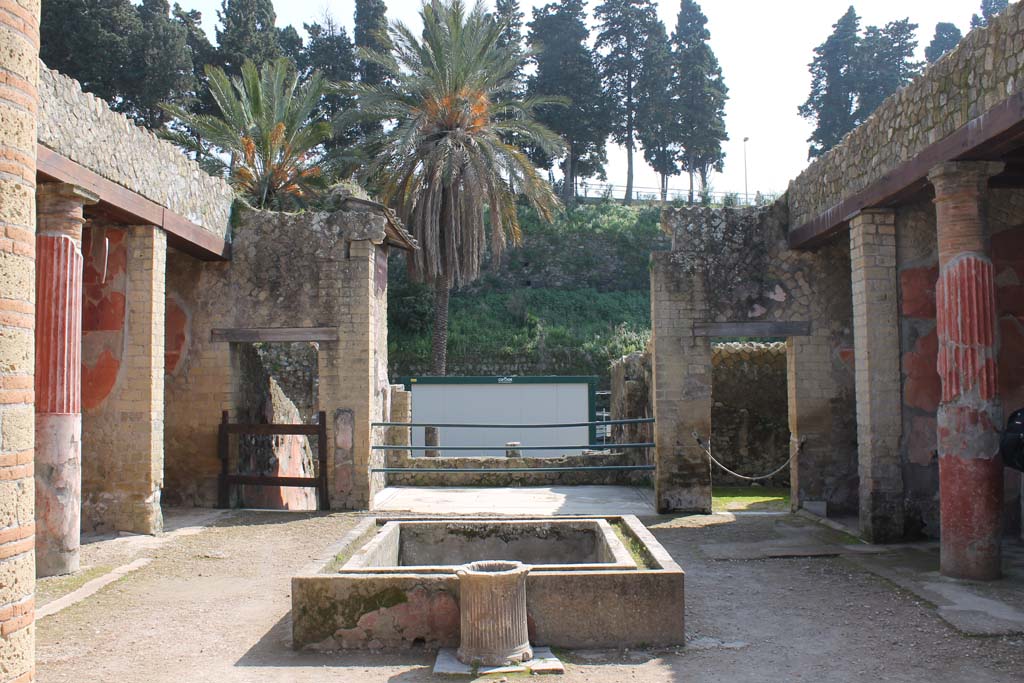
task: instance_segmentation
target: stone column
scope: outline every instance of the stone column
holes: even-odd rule
[[[37,575],[41,577],[72,573],[78,570],[81,509],[81,360],[83,259],[81,245],[84,205],[97,203],[98,198],[82,188],[62,183],[48,183],[40,186],[37,193],[38,213],[36,279],[35,391],[36,493],[37,544],[36,549]]]
[[[898,277],[896,267],[895,213],[891,210],[865,210],[851,219],[850,228],[858,441],[860,530],[866,540],[877,544],[898,540],[903,537],[904,495],[900,456],[901,418],[901,390],[898,306]]]
[[[681,512],[710,513],[712,504],[711,465],[707,455],[691,436],[695,431],[705,443],[710,439],[712,399],[712,354],[710,338],[693,336],[693,322],[707,320],[708,312],[704,294],[703,275],[699,272],[691,275],[679,273],[667,253],[655,253],[652,257],[651,290],[653,358],[652,373],[655,421],[654,432],[656,469],[655,488],[658,511],[662,513]]]
[[[40,0],[15,0],[4,3],[0,16],[0,73],[4,85],[0,89],[0,192],[0,578],[0,677],[5,681],[33,681],[35,544],[33,464],[34,450],[34,295],[36,146]]]
[[[941,572],[949,577],[991,581],[1001,575],[1002,462],[998,452],[998,434],[1002,426],[1002,411],[998,394],[998,332],[993,267],[988,252],[984,207],[988,178],[1002,170],[1002,164],[989,162],[948,162],[933,169],[928,177],[935,188],[940,276],[936,291],[937,304],[938,368],[943,391],[937,417],[940,490],[941,537]]]

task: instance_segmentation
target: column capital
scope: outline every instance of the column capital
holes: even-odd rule
[[[946,195],[973,190],[982,193],[987,189],[988,179],[1002,172],[1006,166],[1003,162],[991,161],[946,161],[935,166],[928,172],[928,179],[935,188],[936,192],[936,201],[942,200]]]
[[[59,182],[52,183],[40,183],[37,188],[37,234],[55,236],[65,235],[80,243],[81,239],[82,227],[85,221],[83,214],[84,206],[99,203],[98,195],[78,185]]]

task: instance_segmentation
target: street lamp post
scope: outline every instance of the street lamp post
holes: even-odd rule
[[[745,204],[749,206],[748,176],[747,169],[747,143],[750,137],[744,137],[743,140],[744,172],[744,186]]]

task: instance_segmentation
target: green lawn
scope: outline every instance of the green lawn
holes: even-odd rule
[[[788,511],[790,507],[789,489],[780,488],[745,487],[713,487],[713,508],[714,512],[731,511]]]

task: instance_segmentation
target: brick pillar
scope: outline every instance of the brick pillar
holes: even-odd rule
[[[162,531],[160,496],[163,483],[164,448],[163,437],[164,414],[166,234],[153,226],[132,226],[129,230],[126,294],[125,353],[121,368],[123,388],[116,399],[122,427],[119,433],[121,447],[116,455],[120,480],[115,490],[120,492],[116,529],[151,534]]]
[[[20,682],[34,680],[34,494],[33,471],[34,443],[34,300],[36,132],[40,0],[7,0],[0,10],[0,115],[0,680]]]
[[[896,265],[895,213],[891,210],[863,211],[850,221],[850,234],[857,412],[860,529],[864,538],[874,543],[892,542],[903,537],[904,495],[899,447],[901,434],[901,405],[900,348],[898,310],[898,279]]]
[[[96,196],[81,188],[63,183],[45,183],[37,191],[38,221],[36,244],[35,438],[36,446],[35,482],[36,538],[36,571],[39,578],[78,571],[81,521],[81,364],[83,260],[81,245],[84,206],[99,201]]]
[[[695,431],[705,443],[710,439],[712,398],[712,354],[710,338],[693,336],[693,322],[707,320],[702,274],[684,275],[676,272],[668,253],[652,255],[651,292],[653,357],[652,366],[655,425],[656,462],[655,489],[658,511],[662,513],[679,512],[711,512],[711,465],[706,453],[699,447],[692,436]]]
[[[941,573],[953,577],[986,581],[1001,576],[1001,521],[1003,502],[1002,462],[998,452],[998,433],[1002,426],[1002,411],[998,394],[998,332],[993,267],[988,254],[984,209],[988,178],[1002,170],[1002,164],[987,162],[950,162],[934,168],[928,177],[935,188],[940,276],[936,291],[937,304],[938,370],[942,385],[942,396],[937,417],[939,464],[941,531]]]

